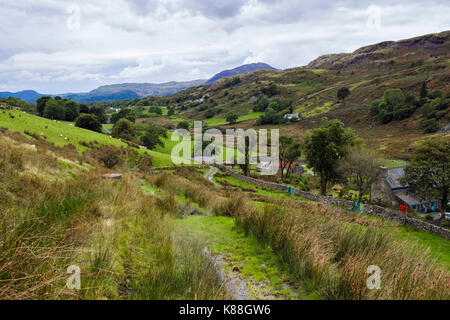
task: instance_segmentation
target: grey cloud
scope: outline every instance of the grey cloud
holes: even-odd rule
[[[42,0],[38,2],[30,0],[0,0],[0,91],[11,90],[33,89],[48,93],[87,91],[104,84],[127,82],[160,82],[172,80],[191,80],[195,78],[208,78],[219,71],[237,66],[246,61],[260,61],[282,68],[304,65],[321,54],[337,52],[349,52],[361,46],[386,40],[396,40],[433,32],[443,31],[442,26],[448,26],[450,7],[449,1],[382,1],[363,1],[247,0],[212,1],[198,0],[78,0]],[[381,29],[371,30],[366,27],[367,15],[365,11],[371,4],[382,8]],[[75,3],[81,7],[81,29],[72,31],[67,28],[67,7]]]
[[[184,4],[186,8],[194,12],[198,12],[207,17],[214,18],[219,18],[223,19],[232,17],[237,15],[242,7],[242,6],[246,4],[247,0],[237,0],[215,1],[193,0],[185,0]]]

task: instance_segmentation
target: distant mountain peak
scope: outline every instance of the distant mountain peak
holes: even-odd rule
[[[234,76],[245,73],[258,70],[279,70],[267,64],[259,62],[260,63],[256,63],[246,64],[229,70],[225,70],[217,74],[207,81],[206,84],[208,85],[212,84],[217,81],[224,78]]]
[[[13,92],[0,92],[0,98],[6,98],[10,97],[19,98],[22,100],[27,101],[25,102],[35,103],[37,99],[43,95],[33,90],[21,90],[23,91]]]

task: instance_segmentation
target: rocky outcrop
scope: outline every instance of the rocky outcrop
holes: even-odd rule
[[[309,63],[305,68],[312,69],[328,69],[332,70],[358,68],[365,69],[370,69],[379,68],[380,66],[389,64],[399,58],[403,61],[414,61],[428,57],[431,55],[436,55],[449,56],[450,48],[450,31],[446,31],[438,34],[430,34],[409,39],[397,41],[386,41],[376,44],[363,47],[351,53],[331,54],[322,56]],[[410,55],[411,50],[415,51],[415,55]]]

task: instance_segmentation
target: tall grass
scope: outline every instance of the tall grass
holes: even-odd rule
[[[206,208],[208,212],[212,212],[217,213],[222,210],[224,200],[221,194],[212,183],[203,178],[203,176],[192,171],[187,171],[186,168],[180,168],[179,170],[183,176],[172,175],[164,173],[147,177],[147,181],[151,184],[159,188],[175,194],[183,195],[186,198],[194,202],[199,204],[200,207]]]
[[[305,281],[312,290],[319,290],[323,296],[329,299],[450,299],[450,274],[445,270],[440,269],[428,251],[418,245],[394,240],[389,232],[373,225],[373,220],[360,216],[357,223],[351,223],[333,210],[311,203],[300,203],[296,209],[290,209],[271,204],[262,209],[245,206],[234,215],[236,224],[247,234],[252,234],[264,245],[271,247],[298,278]],[[366,285],[366,281],[369,276],[366,272],[370,264],[381,267],[381,290],[369,290]]]
[[[137,177],[127,173],[122,181],[102,180],[101,176],[104,171],[90,167],[96,163],[64,150],[41,141],[31,141],[23,137],[3,131],[0,137],[0,197],[5,200],[0,202],[0,299],[81,299],[202,298],[210,299],[223,297],[220,280],[199,247],[174,238],[172,225],[167,210],[175,210],[176,200],[173,193],[167,196],[171,201],[162,208],[154,197],[144,195],[137,185]],[[81,269],[81,290],[70,290],[66,287],[67,269],[71,265],[78,265]],[[58,161],[63,158],[83,167],[85,161],[92,163],[79,170],[60,166]]]

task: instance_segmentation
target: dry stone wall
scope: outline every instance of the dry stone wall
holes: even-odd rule
[[[411,226],[417,229],[443,237],[450,240],[450,231],[444,228],[416,219],[407,217],[390,209],[375,205],[364,205],[364,213],[370,214],[384,218],[393,220],[401,224]],[[265,189],[282,191],[288,193],[290,188],[289,186],[264,181],[242,175],[222,165],[217,165],[221,170],[227,173],[231,176],[240,180],[246,182],[259,186]],[[323,196],[293,188],[294,194],[310,200],[327,204],[340,206],[349,209],[353,209],[353,201],[343,199],[339,199]]]

